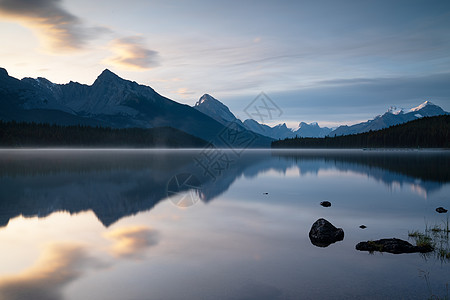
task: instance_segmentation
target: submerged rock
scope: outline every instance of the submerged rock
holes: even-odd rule
[[[372,252],[376,251],[381,252],[386,252],[395,254],[410,253],[415,253],[417,252],[424,253],[432,251],[433,249],[431,245],[421,246],[414,246],[408,242],[400,239],[394,238],[388,239],[382,239],[374,241],[361,242],[356,245],[356,249],[360,251],[367,251]]]
[[[337,228],[328,221],[322,218],[314,222],[310,230],[309,235],[312,244],[319,247],[326,247],[335,242],[340,241],[344,239],[344,232],[342,228]]]
[[[442,207],[438,207],[437,209],[436,207],[436,212],[441,213],[447,213],[448,210]]]
[[[331,205],[332,204],[328,201],[323,201],[319,203],[321,204],[320,205],[324,207],[330,207]]]

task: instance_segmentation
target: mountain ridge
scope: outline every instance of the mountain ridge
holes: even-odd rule
[[[46,123],[61,125],[84,125],[117,128],[135,128],[172,127],[210,142],[218,146],[236,147],[219,135],[229,128],[203,113],[187,105],[181,104],[159,94],[151,87],[123,79],[106,68],[90,86],[72,81],[66,84],[55,84],[44,78],[25,78],[19,80],[9,75],[4,68],[0,73],[0,120],[9,121]],[[245,147],[269,147],[272,139],[252,133],[242,128],[234,128],[244,134],[251,136],[251,144]]]
[[[424,117],[429,117],[450,114],[428,100],[418,106],[410,109],[406,113],[403,109],[396,111],[391,108],[386,111],[383,115],[379,115],[370,120],[349,126],[345,125],[340,126],[334,130],[328,135],[332,137],[344,135],[357,134],[387,128],[396,125],[401,124]]]
[[[441,108],[428,101],[408,110],[391,107],[385,113],[370,120],[349,126],[343,125],[334,129],[319,126],[317,122],[308,123],[302,122],[295,128],[288,128],[285,122],[271,127],[251,119],[242,121],[235,116],[227,106],[209,94],[204,94],[193,107],[176,102],[157,93],[153,88],[122,78],[108,69],[102,71],[91,86],[71,81],[65,84],[56,84],[42,77],[32,78],[26,77],[20,80],[10,76],[5,68],[0,68],[0,120],[9,121],[46,123],[62,125],[81,125],[120,128],[133,128],[172,127],[211,142],[219,146],[228,145],[218,136],[230,125],[236,130],[255,136],[254,147],[268,147],[271,140],[298,137],[320,137],[361,133],[385,128],[427,116],[449,114]]]
[[[419,118],[408,122],[373,131],[365,132],[356,134],[322,138],[295,138],[275,141],[271,144],[273,148],[329,148],[334,149],[341,148],[345,149],[354,148],[444,148],[450,148],[450,115],[439,115],[437,116]]]
[[[208,94],[203,94],[195,104],[194,108],[209,116],[219,122],[225,125],[231,122],[238,124],[243,127],[256,133],[265,136],[275,139],[283,139],[283,138],[299,136],[304,137],[323,137],[331,131],[331,129],[326,127],[321,127],[315,122],[308,124],[301,122],[298,128],[294,130],[287,127],[286,123],[279,124],[272,127],[265,124],[262,124],[253,119],[247,119],[242,121],[233,114],[228,107],[217,99]]]

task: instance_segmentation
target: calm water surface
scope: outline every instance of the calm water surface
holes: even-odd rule
[[[392,237],[408,240],[408,232],[425,228],[446,221],[447,214],[437,214],[434,209],[440,205],[450,209],[450,153],[443,151],[292,151],[248,150],[241,152],[226,151],[211,153],[188,150],[0,150],[0,299],[339,299],[351,298],[362,299],[425,299],[432,296],[448,297],[446,285],[450,283],[450,261],[440,260],[435,255],[405,254],[399,255],[361,252],[354,249],[357,242]],[[307,235],[312,225],[318,218],[325,218],[345,232],[344,240],[323,248],[312,245]],[[333,205],[326,209],[318,204],[326,199]]]

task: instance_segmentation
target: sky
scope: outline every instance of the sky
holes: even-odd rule
[[[91,84],[106,67],[123,78],[153,87],[160,94],[179,102],[192,105],[206,92],[223,102],[241,119],[247,119],[245,109],[262,91],[280,108],[280,113],[265,122],[271,125],[283,122],[294,128],[299,122],[317,122],[322,126],[334,126],[364,121],[384,112],[390,107],[412,108],[427,100],[450,112],[450,0],[439,0],[315,1],[240,1],[182,0],[176,1],[120,0],[0,0],[0,67],[6,68],[9,74],[17,78],[30,77],[44,77],[57,83],[77,82]]]

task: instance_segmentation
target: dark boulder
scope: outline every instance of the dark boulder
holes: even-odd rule
[[[361,242],[356,245],[356,249],[360,251],[367,251],[372,252],[376,251],[381,252],[386,252],[394,254],[410,253],[414,253],[418,252],[423,253],[429,252],[433,250],[432,246],[425,245],[427,246],[414,246],[408,242],[400,239],[394,238],[388,239],[382,239],[373,241]]]
[[[437,209],[436,207],[436,212],[441,213],[447,213],[448,210],[442,207],[438,207]]]
[[[368,227],[364,225],[360,225],[359,228],[364,229]]]
[[[319,203],[321,204],[320,205],[324,207],[330,207],[331,205],[332,204],[328,201],[323,201]]]
[[[312,244],[319,247],[326,247],[335,242],[340,241],[344,239],[344,232],[342,228],[337,228],[328,221],[322,218],[314,222],[310,230],[309,235]]]

